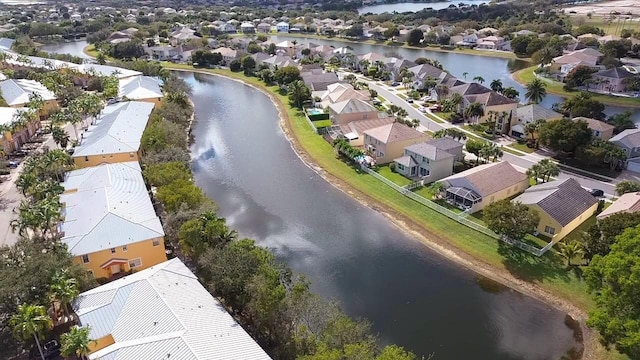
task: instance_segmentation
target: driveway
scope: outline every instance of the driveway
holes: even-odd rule
[[[373,81],[367,80],[360,75],[358,79],[367,83],[370,89],[374,90],[389,102],[406,110],[410,118],[418,119],[423,126],[429,130],[434,132],[441,129],[455,127],[457,126],[448,123],[438,123],[430,119],[423,113],[419,111],[410,104],[400,97],[394,92],[389,90],[387,86],[382,86]],[[579,175],[573,173],[561,172],[557,179],[575,178],[583,187],[590,189],[594,188],[603,190],[609,199],[615,195],[615,182],[606,182]],[[505,152],[502,160],[524,169],[528,169],[540,160],[547,157],[539,154],[529,154],[520,156]]]

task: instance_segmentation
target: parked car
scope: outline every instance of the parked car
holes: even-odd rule
[[[398,82],[394,82],[390,85],[393,87],[399,86],[401,84]]]
[[[435,105],[432,105],[429,109],[433,111],[441,111],[442,108],[441,105],[437,104],[433,104]]]
[[[422,106],[419,106],[418,109],[419,111],[424,113],[426,112],[426,108]]]
[[[408,103],[412,103],[415,101],[413,99],[409,98],[406,100]]]
[[[44,344],[43,349],[43,354],[45,359],[50,360],[48,359],[53,359],[59,356],[60,356],[61,352],[60,348],[62,348],[57,340],[54,339]]]
[[[18,167],[19,163],[18,161],[9,161],[8,163],[8,167],[14,169]]]
[[[603,197],[604,195],[604,194],[603,190],[599,189],[592,189],[590,192],[591,195],[595,197]]]

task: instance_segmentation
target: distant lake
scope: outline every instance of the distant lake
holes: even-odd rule
[[[368,5],[358,9],[359,14],[371,13],[376,14],[380,14],[386,12],[391,13],[396,12],[400,13],[407,12],[416,12],[426,8],[430,8],[437,10],[447,8],[452,5],[458,6],[461,2],[468,5],[478,5],[487,3],[487,0],[462,0],[460,1],[447,1],[428,3],[421,3],[413,2],[384,4]]]

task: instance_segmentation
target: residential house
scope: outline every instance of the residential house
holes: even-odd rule
[[[298,67],[298,65],[291,57],[284,55],[274,55],[266,59],[262,60],[262,64],[266,64],[269,68],[273,70],[277,68],[281,68],[287,66],[293,66]]]
[[[296,55],[297,51],[297,46],[291,41],[281,41],[283,42],[276,43],[276,50],[281,52],[288,56],[293,57]]]
[[[602,140],[606,141],[612,138],[615,127],[602,121],[594,119],[583,117],[576,117],[572,119],[575,121],[583,121],[587,123],[588,127],[592,132],[592,134],[595,139]]]
[[[640,158],[640,129],[629,129],[625,130],[611,138],[609,141],[619,147],[624,151],[627,156],[627,169],[634,172],[640,173],[640,163],[634,160]]]
[[[159,83],[155,78],[147,76],[137,76],[121,80],[119,83],[119,97],[137,101],[143,101],[152,103],[159,106],[163,96]]]
[[[256,28],[259,33],[270,33],[271,31],[271,25],[267,23],[259,23]]]
[[[597,39],[598,43],[603,44],[604,44],[611,41],[619,41],[623,39],[619,36],[613,35],[606,35],[601,37],[600,37]]]
[[[554,58],[550,66],[552,70],[556,71],[560,71],[563,65],[573,64],[577,64],[591,67],[595,68],[603,54],[594,49],[588,48],[583,49],[574,51],[570,53],[559,56]],[[567,71],[571,71],[566,67],[562,70]],[[577,65],[573,65],[574,68]]]
[[[615,68],[600,70],[592,75],[592,79],[594,84],[591,88],[593,89],[611,93],[622,93],[626,91],[626,82],[628,78],[638,77],[638,75],[630,72],[623,67],[615,67]]]
[[[476,46],[480,39],[480,38],[476,32],[468,32],[463,34],[462,35],[462,40],[456,42],[456,45],[463,47],[472,47]]]
[[[377,128],[386,125],[394,123],[396,119],[386,116],[378,117],[373,119],[352,121],[345,124],[340,125],[341,134],[349,140],[350,145],[360,147],[364,147],[364,139],[365,137],[364,132],[368,130]]]
[[[227,65],[232,61],[238,59],[239,59],[239,52],[236,50],[231,48],[225,47],[221,47],[211,50],[212,53],[218,53],[222,55],[223,60]]]
[[[562,239],[585,221],[595,214],[598,207],[598,200],[587,191],[573,178],[561,179],[533,186],[526,190],[512,201],[516,202],[520,202],[538,213],[540,217],[540,221],[537,227],[538,232],[547,236],[551,237],[554,243]]]
[[[3,37],[1,38],[0,39],[0,52],[10,51],[15,41],[14,39],[11,39]]]
[[[443,70],[435,67],[429,64],[423,64],[408,68],[414,75],[413,88],[420,89],[424,88],[426,80],[430,79],[433,80],[439,79],[443,73],[447,73]]]
[[[236,321],[219,301],[210,294],[186,265],[176,258],[124,277],[80,294],[72,305],[80,326],[90,329],[89,338],[96,341],[89,343],[90,352],[87,358],[91,360],[100,359],[137,360],[142,359],[190,359],[194,360],[233,359],[270,360],[269,356]]]
[[[392,81],[402,81],[400,74],[405,67],[408,70],[418,65],[413,62],[402,58],[393,58],[389,58],[385,64],[387,68],[390,72]]]
[[[400,157],[404,154],[404,150],[407,146],[423,142],[430,139],[429,135],[419,131],[401,123],[396,122],[365,131],[364,144],[365,150],[373,156],[378,164],[384,164],[392,162],[395,159]]]
[[[14,128],[10,125],[16,120],[17,120],[21,113],[28,111],[28,108],[22,108],[0,107],[0,128],[2,132],[0,134],[0,149],[5,154],[15,151],[20,149],[24,143],[31,139],[36,132],[41,126],[40,119],[35,118],[28,122],[26,126],[19,128]]]
[[[378,118],[379,111],[368,102],[358,99],[351,99],[329,104],[328,106],[330,118],[334,124],[339,125],[347,124],[352,121],[374,119]]]
[[[477,31],[477,33],[483,36],[489,36],[500,33],[499,32],[499,30],[494,28],[489,27],[485,27]]]
[[[514,33],[514,35],[519,36],[530,36],[537,35],[537,33],[529,30],[524,29],[519,31],[518,31]]]
[[[94,73],[100,76],[114,76],[120,80],[123,79],[134,76],[142,75],[142,72],[138,71],[121,68],[107,65],[94,64],[88,63],[84,63],[76,66],[75,69],[82,73],[86,74],[90,74]]]
[[[290,29],[289,23],[285,22],[280,22],[276,24],[276,28],[277,32],[281,32],[288,33]]]
[[[473,213],[481,210],[490,204],[514,196],[523,191],[529,186],[529,178],[525,173],[518,170],[507,162],[497,162],[478,166],[460,173],[449,176],[441,181],[445,188],[444,193],[445,200],[453,205],[461,208],[469,213]]]
[[[442,138],[415,144],[406,147],[404,151],[404,155],[398,158],[394,159],[395,171],[411,179],[416,179],[420,181],[424,184],[434,182],[453,174],[454,163],[458,153],[461,154],[463,145],[456,141],[446,138]]]
[[[39,95],[45,102],[41,110],[41,116],[58,107],[55,95],[43,85],[37,81],[25,79],[9,79],[0,82],[0,94],[10,108],[23,108],[28,104],[30,96]]]
[[[141,270],[166,261],[164,242],[164,231],[149,196],[139,165],[136,161],[114,164],[104,164],[72,171],[68,173],[62,185],[66,192],[59,197],[63,207],[64,219],[59,226],[62,241],[74,258],[74,262],[82,265],[97,278],[110,278],[134,269]]]
[[[336,83],[340,81],[336,73],[332,72],[324,72],[322,68],[318,68],[316,69],[312,69],[309,71],[304,71],[300,73],[303,81],[309,88],[313,92],[322,91],[326,91],[328,85]]]
[[[601,213],[596,216],[599,221],[615,214],[624,213],[635,213],[640,211],[640,192],[625,193],[616,200],[608,207],[604,209]]]
[[[197,35],[195,30],[186,27],[182,27],[181,29],[175,31],[170,34],[170,41],[171,45],[175,46],[186,43],[192,40],[197,40],[201,39],[201,36]]]
[[[464,109],[472,103],[480,103],[483,107],[485,114],[476,121],[481,122],[485,122],[491,120],[491,113],[503,114],[505,116],[499,116],[496,121],[496,129],[503,133],[508,133],[511,122],[512,111],[518,107],[518,102],[508,98],[492,90],[486,88],[478,84],[471,83],[450,88],[450,92],[460,93],[464,99],[460,107]]]
[[[166,61],[185,61],[191,58],[193,50],[186,45],[180,45],[176,46],[163,46],[145,47],[145,51],[153,60]]]
[[[352,85],[345,83],[335,83],[327,86],[327,90],[320,96],[320,105],[323,109],[334,103],[345,101],[352,99],[356,99],[361,100],[366,102],[370,101],[370,95],[367,91],[361,90],[355,90]]]
[[[256,32],[256,28],[252,23],[248,22],[243,22],[240,27],[242,33],[247,34],[251,34]]]
[[[562,114],[558,113],[539,104],[531,104],[518,107],[514,110],[511,123],[511,130],[510,132],[511,136],[518,138],[524,138],[527,134],[526,129],[526,125],[538,120],[552,121],[557,120],[562,118]]]
[[[76,147],[72,157],[77,168],[83,168],[104,163],[114,163],[134,161],[140,161],[140,142],[152,111],[154,107],[154,103],[131,101],[108,105],[103,111],[103,115],[97,120],[96,124],[89,127],[81,136],[80,144]]]
[[[219,31],[223,33],[234,33],[238,30],[236,30],[236,26],[233,23],[229,22],[227,22],[219,26]]]
[[[477,42],[476,49],[494,50],[503,51],[511,51],[510,41],[506,40],[502,37],[498,36],[488,36],[483,38],[482,38]]]
[[[107,39],[105,40],[111,44],[115,44],[123,42],[126,42],[131,40],[131,34],[120,31],[116,31],[116,32],[111,33]]]

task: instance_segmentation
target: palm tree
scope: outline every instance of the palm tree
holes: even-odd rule
[[[475,81],[480,84],[482,84],[486,81],[485,80],[482,76],[476,76],[472,79]]]
[[[468,71],[467,73],[466,71],[462,73],[463,76],[465,80],[465,82],[468,75]]]
[[[538,181],[538,180],[541,176],[541,172],[540,174],[541,169],[540,165],[537,163],[533,165],[528,169],[527,168],[526,174],[528,177],[534,179],[534,180],[537,185]]]
[[[74,355],[77,357],[84,359],[91,352],[90,344],[97,342],[94,340],[90,339],[90,327],[88,326],[84,327],[72,326],[68,332],[61,335],[61,354],[66,357]]]
[[[473,119],[476,121],[481,117],[485,115],[484,109],[481,103],[475,102],[474,102],[470,104],[465,108],[464,113],[465,118],[469,119]]]
[[[463,97],[461,94],[457,93],[453,93],[449,99],[449,101],[454,107],[456,113],[460,112],[459,111],[459,108],[463,101]]]
[[[540,55],[539,59],[540,63],[540,67],[542,67],[547,64],[550,64],[553,60],[555,53],[552,48],[548,47],[545,47],[540,50]]]
[[[35,305],[24,304],[18,306],[17,311],[10,319],[9,324],[13,330],[14,335],[19,339],[25,341],[29,341],[30,338],[34,338],[42,359],[45,359],[39,340],[43,338],[45,330],[51,328],[52,322],[50,318],[46,315],[46,311],[44,307]]]
[[[294,105],[299,108],[302,109],[304,102],[310,99],[311,95],[310,91],[303,81],[297,80],[290,84],[288,94],[289,98]]]
[[[584,248],[580,242],[574,240],[567,243],[560,243],[559,255],[567,260],[567,265],[572,266],[571,262],[574,257],[580,256],[584,254]]]
[[[491,82],[490,87],[491,89],[496,92],[501,93],[503,89],[503,85],[501,80],[499,79],[495,79]]]
[[[560,174],[560,170],[557,164],[549,159],[543,159],[537,164],[540,165],[542,174],[543,182],[547,182],[549,181],[551,177],[555,177],[559,175]]]
[[[444,98],[442,99],[446,99],[449,93],[449,88],[447,85],[443,84],[440,84],[436,86],[436,93],[439,95],[437,96]]]
[[[502,90],[502,95],[510,99],[514,100],[518,100],[519,96],[520,95],[518,91],[512,87],[507,87]]]
[[[70,303],[77,298],[79,294],[79,288],[75,278],[71,278],[67,272],[63,270],[58,272],[52,277],[49,288],[49,299],[53,302],[51,303],[59,302],[63,315],[68,316]]]
[[[106,63],[106,56],[101,52],[97,55],[96,59],[97,63],[101,65],[105,65]]]
[[[536,78],[526,85],[527,91],[524,97],[529,101],[536,104],[540,103],[546,95],[546,84],[541,80]]]
[[[60,127],[56,126],[52,128],[52,137],[55,143],[60,147],[64,149],[66,149],[70,138],[66,131]]]

